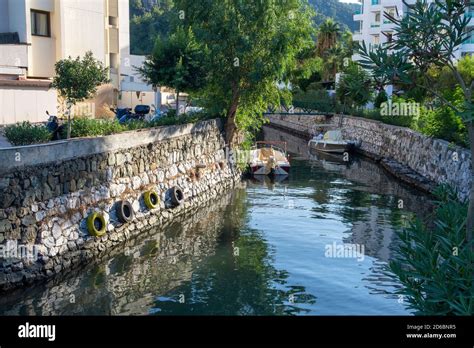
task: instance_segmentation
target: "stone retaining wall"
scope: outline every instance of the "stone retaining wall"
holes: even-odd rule
[[[456,188],[459,192],[459,196],[461,200],[467,199],[469,193],[471,182],[470,168],[471,158],[469,151],[465,149],[451,144],[446,141],[425,136],[408,128],[389,125],[378,121],[350,116],[343,116],[341,128],[344,138],[354,140],[361,141],[361,151],[375,158],[393,160],[406,166],[423,177],[437,184],[446,183]],[[267,116],[271,124],[283,128],[311,137],[318,128],[318,123],[330,124],[337,129],[341,123],[339,116],[306,115],[276,114]]]
[[[5,290],[40,279],[44,279],[83,263],[141,233],[142,229],[160,225],[219,195],[240,179],[241,172],[226,160],[221,120],[213,120],[191,125],[164,127],[150,130],[124,133],[101,138],[81,139],[64,143],[54,143],[43,146],[14,148],[0,151],[2,166],[0,174],[0,289]],[[107,222],[107,233],[102,237],[92,237],[87,233],[86,218],[94,211],[103,212]],[[131,201],[135,215],[134,220],[127,224],[120,224],[115,213],[116,203],[122,200]],[[168,189],[177,185],[184,191],[185,203],[172,209],[166,204]],[[155,189],[161,198],[160,207],[151,211],[146,208],[143,199],[143,192]],[[28,257],[19,257],[19,250],[24,252],[28,249]],[[20,159],[19,163],[13,160],[19,153]]]

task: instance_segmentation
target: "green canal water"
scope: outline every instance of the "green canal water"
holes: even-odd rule
[[[309,153],[304,140],[267,128],[263,136],[269,140],[286,140],[293,155],[291,175],[285,180],[247,180],[243,185],[217,199],[195,213],[159,230],[144,232],[143,237],[129,243],[85,268],[61,278],[2,296],[0,300],[0,314],[7,315],[399,315],[410,314],[403,299],[393,293],[400,285],[384,274],[384,266],[393,256],[393,250],[397,243],[396,232],[416,215],[423,217],[430,213],[430,204],[427,197],[398,183],[373,162],[353,157],[349,163]],[[341,253],[342,248],[351,244],[363,253]]]

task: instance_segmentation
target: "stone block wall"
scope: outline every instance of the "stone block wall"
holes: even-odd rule
[[[241,172],[226,160],[221,120],[212,120],[193,125],[174,126],[145,131],[129,132],[102,138],[81,139],[63,144],[66,148],[63,152],[60,145],[29,148],[39,156],[31,160],[5,162],[0,172],[0,289],[5,290],[40,279],[44,279],[81,264],[139,234],[143,229],[158,226],[215,197],[239,180]],[[101,237],[93,237],[87,232],[86,219],[94,210],[104,213],[107,225],[107,233]],[[127,224],[120,224],[115,213],[116,203],[122,200],[131,201],[134,212],[134,220]],[[184,191],[185,203],[173,209],[166,205],[167,191],[175,185]],[[143,193],[151,189],[156,190],[161,198],[160,206],[153,210],[146,209],[143,199]],[[28,146],[0,153],[0,158],[28,157]],[[81,155],[74,158],[74,152]]]
[[[339,116],[328,117],[320,115],[303,115],[277,114],[267,116],[271,124],[289,130],[295,130],[299,133],[304,134],[308,137],[312,136],[320,123],[332,124],[333,129],[338,129],[340,124],[343,135],[345,139],[360,141],[362,152],[378,158],[385,158],[401,163],[425,178],[437,184],[447,183],[458,190],[460,199],[465,200],[468,196],[471,183],[470,169],[471,163],[470,152],[466,149],[451,144],[446,141],[425,136],[408,128],[389,125],[378,121],[350,116],[344,116],[341,124]]]

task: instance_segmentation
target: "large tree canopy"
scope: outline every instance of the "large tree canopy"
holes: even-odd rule
[[[361,65],[371,72],[377,84],[395,83],[400,85],[420,87],[435,96],[437,102],[449,107],[461,117],[466,124],[468,129],[472,159],[474,159],[474,104],[473,100],[474,84],[465,72],[465,63],[459,66],[456,55],[460,47],[469,37],[472,30],[469,25],[470,17],[464,15],[468,10],[469,2],[462,0],[435,0],[429,3],[425,0],[415,2],[407,14],[401,19],[385,14],[386,18],[395,24],[393,41],[381,46],[374,50],[369,50],[365,44],[358,47],[362,58]],[[465,106],[461,107],[452,103],[443,96],[429,72],[433,68],[441,68],[446,69],[462,91]],[[474,166],[471,166],[472,185],[470,194],[468,215],[466,221],[466,240],[472,243],[474,231]]]
[[[198,44],[190,27],[186,30],[181,27],[177,27],[174,33],[168,38],[164,40],[157,38],[152,55],[148,57],[143,66],[138,69],[141,74],[147,82],[154,86],[165,86],[174,88],[177,94],[176,113],[178,116],[179,98],[180,91],[189,93],[203,87],[206,73],[207,49],[203,46]]]
[[[237,140],[237,125],[241,130],[259,126],[263,120],[262,114],[270,103],[278,106],[280,94],[277,82],[286,82],[289,71],[295,67],[297,54],[303,49],[313,44],[311,36],[313,12],[304,0],[263,0],[259,1],[225,0],[216,1],[212,0],[175,0],[175,9],[184,26],[191,27],[199,42],[208,48],[210,60],[206,85],[202,92],[202,97],[208,108],[227,115],[227,139],[232,146]]]

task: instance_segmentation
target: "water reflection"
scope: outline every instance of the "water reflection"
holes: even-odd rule
[[[431,209],[429,198],[397,182],[374,163],[355,157],[348,161],[308,152],[305,140],[267,128],[264,135],[267,140],[286,140],[293,155],[291,175],[278,181],[265,178],[249,180],[244,187],[231,191],[191,214],[168,226],[144,232],[142,237],[114,250],[84,269],[45,284],[3,295],[0,299],[0,315],[80,315],[84,314],[129,315],[318,315],[407,314],[406,307],[392,294],[398,285],[384,275],[385,263],[393,257],[393,247],[397,244],[396,231],[415,215],[427,216]],[[327,247],[351,244],[364,246],[363,258],[328,256]]]
[[[4,315],[57,315],[94,314],[117,315],[172,314],[296,314],[305,310],[297,307],[297,303],[314,303],[314,296],[305,293],[305,287],[286,284],[287,271],[275,269],[272,265],[271,253],[260,231],[245,229],[247,206],[245,189],[239,189],[229,193],[203,209],[168,226],[162,231],[149,231],[139,240],[131,241],[124,247],[106,256],[94,266],[78,271],[73,275],[53,280],[48,284],[14,292],[0,298],[0,313]]]

